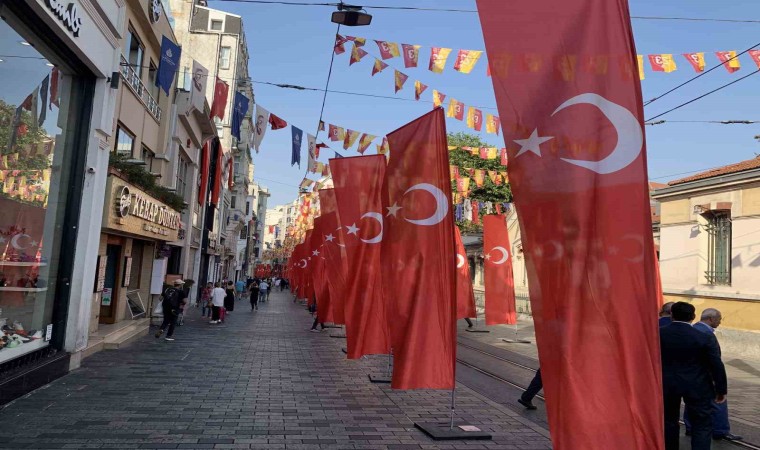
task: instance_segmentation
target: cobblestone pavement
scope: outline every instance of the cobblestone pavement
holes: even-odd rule
[[[472,424],[493,433],[493,441],[434,442],[412,426],[415,420],[444,421],[448,419],[449,392],[432,391],[391,391],[388,386],[368,383],[367,373],[383,373],[388,358],[379,356],[348,362],[341,350],[346,340],[330,338],[330,332],[308,333],[311,319],[303,307],[292,302],[290,295],[276,293],[254,313],[245,302],[239,302],[225,325],[210,325],[199,317],[199,309],[191,308],[182,327],[175,333],[176,341],[168,342],[149,335],[123,350],[101,352],[84,361],[82,368],[6,406],[0,413],[0,448],[242,448],[265,449],[371,449],[375,450],[438,449],[550,449],[547,430],[461,385],[457,389],[456,422]]]

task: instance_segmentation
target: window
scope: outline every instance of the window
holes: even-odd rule
[[[149,66],[149,70],[148,74],[149,82],[147,88],[152,96],[155,98],[158,98],[159,88],[156,84],[157,71],[158,69],[154,62],[150,59]]]
[[[187,187],[189,168],[189,162],[182,156],[180,156],[178,162],[177,178],[176,187],[176,193],[186,200],[187,200]]]
[[[125,156],[128,158],[132,158],[133,154],[134,142],[134,136],[120,126],[117,126],[116,143],[115,150],[117,154]]]
[[[248,228],[247,226],[243,226],[240,233],[239,239],[243,240],[246,239],[247,239],[248,232]]]
[[[705,275],[708,284],[715,285],[730,285],[731,281],[731,256],[732,234],[732,225],[730,215],[730,211],[713,211],[704,216],[707,220],[706,228],[708,239],[708,255],[707,262],[708,266]]]
[[[212,19],[210,25],[210,29],[214,31],[222,31],[223,27],[223,23],[222,20],[216,20]]]
[[[246,208],[245,212],[246,216],[250,214],[250,206],[251,206],[249,201],[247,201],[246,204]]]
[[[228,69],[230,68],[230,64],[231,48],[229,47],[221,47],[220,52],[220,65],[222,69]]]
[[[136,73],[141,77],[144,57],[144,47],[135,31],[130,26],[129,30],[128,43],[128,58],[129,63]]]
[[[233,196],[231,197],[230,208],[233,209],[236,207],[236,196]]]
[[[155,153],[143,146],[142,149],[142,161],[145,162],[145,170],[150,173],[153,173],[153,166],[155,155]]]

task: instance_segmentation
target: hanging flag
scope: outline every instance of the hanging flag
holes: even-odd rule
[[[355,45],[354,46],[352,50],[350,58],[349,63],[350,66],[357,62],[361,61],[362,58],[368,54],[365,50]]]
[[[383,61],[379,59],[375,59],[375,61],[373,67],[371,76],[373,76],[378,73],[382,72],[384,69],[388,67],[388,64],[384,63]]]
[[[192,61],[192,70],[190,86],[191,93],[190,96],[190,103],[193,108],[202,113],[204,110],[206,99],[206,93],[209,71],[202,65],[195,60]]]
[[[480,224],[480,218],[479,214],[480,208],[480,203],[476,200],[472,200],[471,206],[472,212],[472,220],[473,224],[478,225]]]
[[[705,61],[703,52],[698,52],[694,53],[688,53],[682,54],[691,65],[697,73],[702,73],[705,68]]]
[[[234,158],[232,154],[230,154],[227,160],[227,167],[226,169],[227,173],[228,181],[227,185],[230,190],[233,188],[234,184]]]
[[[291,166],[298,164],[300,169],[301,152],[302,140],[303,131],[298,128],[291,125],[292,133],[292,147]]]
[[[388,302],[384,292],[385,287],[382,281],[381,246],[384,240],[384,228],[385,216],[382,202],[383,182],[386,169],[386,158],[380,155],[366,156],[331,160],[336,201],[342,228],[346,255],[347,267],[344,301],[348,359],[356,359],[369,354],[388,354],[390,350],[389,328],[386,313]]]
[[[658,72],[664,72],[669,73],[677,70],[676,64],[672,54],[658,54],[654,55],[648,55],[648,57],[652,70]]]
[[[451,165],[449,166],[450,170],[450,180],[454,180],[458,179],[460,175],[459,172],[459,167],[455,165]]]
[[[487,159],[488,151],[489,150],[485,147],[481,147],[480,149],[479,147],[479,157],[484,160]]]
[[[321,131],[325,131],[325,122],[321,120],[319,121],[318,130]]]
[[[40,104],[39,115],[40,116],[36,117],[38,126],[41,128],[46,118],[47,110],[46,106],[48,103],[48,94],[50,78],[49,73],[43,80],[39,88],[39,98]]]
[[[397,70],[394,70],[395,88],[395,93],[396,93],[403,88],[403,86],[409,77],[405,74]]]
[[[734,73],[740,69],[740,62],[737,56],[736,51],[719,51],[715,53],[716,55],[721,62],[729,73]]]
[[[215,137],[212,139],[211,152],[216,155],[214,170],[214,176],[212,182],[211,204],[215,206],[219,206],[219,201],[221,193],[224,155],[224,151],[219,139]]]
[[[270,114],[267,110],[260,105],[256,104],[256,118],[253,131],[254,133],[254,147],[257,154],[259,152],[261,143],[263,139],[267,129],[267,124],[269,120]]]
[[[416,80],[415,83],[415,100],[419,101],[420,99],[421,94],[426,90],[428,86],[422,83],[418,80]]]
[[[662,386],[657,322],[653,320],[630,321],[644,312],[653,317],[658,310],[643,125],[641,82],[619,76],[596,76],[580,70],[574,83],[547,83],[545,77],[527,73],[493,74],[493,84],[500,118],[515,128],[504,141],[509,152],[510,182],[520,220],[525,261],[553,448],[561,449],[663,450]],[[632,66],[637,61],[627,1],[607,0],[552,2],[551,8],[534,0],[477,0],[477,8],[491,65],[505,55],[521,53],[526,47],[524,37],[530,35],[530,50],[547,55],[562,53],[584,55],[604,54],[615,60],[627,57]],[[559,136],[582,142],[594,142],[593,150],[579,159],[552,150],[562,146]],[[553,25],[536,35],[537,20]],[[490,251],[492,259],[501,252]]]
[[[360,132],[347,129],[345,133],[344,141],[343,145],[343,149],[346,150],[354,145],[360,134]]]
[[[455,238],[456,260],[456,288],[457,310],[456,319],[469,318],[476,318],[477,315],[473,287],[466,250],[463,244],[459,228],[454,226]]]
[[[387,137],[383,137],[383,139],[382,143],[377,145],[377,153],[383,155],[387,155],[389,152],[389,148],[388,144]]]
[[[59,82],[62,74],[56,66],[51,69],[50,88],[50,92],[49,109],[52,110],[52,106],[60,107],[59,105],[60,99],[59,88]]]
[[[334,49],[335,54],[343,54],[345,51],[345,46],[344,44],[349,40],[339,34],[336,34],[336,39]]]
[[[382,267],[384,279],[393,281],[393,295],[389,295],[387,312],[390,325],[394,361],[391,387],[395,389],[453,389],[456,346],[456,286],[454,232],[454,223],[448,207],[452,204],[450,182],[447,175],[449,165],[443,109],[437,108],[388,135],[388,140],[393,149],[393,156],[389,161],[383,198],[386,219],[382,244]]]
[[[330,305],[332,300],[330,294],[327,279],[327,273],[323,234],[323,222],[324,218],[321,215],[314,218],[312,232],[309,243],[311,250],[311,258],[310,262],[311,272],[311,282],[314,287],[314,296],[316,300],[317,317],[324,322],[333,320]]]
[[[315,181],[310,179],[304,178],[300,184],[300,187],[302,190],[307,189],[313,184],[315,183]]]
[[[471,178],[463,176],[461,176],[456,180],[457,182],[457,191],[461,193],[465,193],[465,192],[469,191],[469,189]]]
[[[508,164],[508,159],[507,152],[506,148],[502,148],[500,151],[500,164],[503,166],[507,166]]]
[[[454,70],[458,71],[462,73],[469,74],[477,63],[483,52],[482,51],[468,50],[459,50],[457,56],[454,66]]]
[[[419,50],[422,46],[418,45],[402,44],[402,48],[404,53],[404,63],[406,68],[418,67]]]
[[[322,143],[318,143],[315,147],[315,157],[319,159],[320,151],[323,148],[329,148],[326,144]]]
[[[488,170],[487,173],[492,182],[492,183],[497,184],[499,177],[499,175],[498,171],[496,171]]]
[[[231,135],[235,137],[239,142],[241,139],[241,125],[245,116],[247,115],[249,107],[249,99],[239,91],[235,91],[234,100],[234,104],[231,122]]]
[[[434,89],[433,92],[433,100],[434,108],[438,107],[442,105],[446,97],[446,95]]]
[[[752,59],[756,65],[760,68],[760,50],[749,50],[749,54]]]
[[[447,117],[455,118],[460,121],[464,119],[464,111],[465,105],[453,98],[450,98],[449,106],[447,113]]]
[[[334,189],[322,189],[318,191],[321,213],[323,218],[322,225],[326,274],[330,297],[329,312],[318,312],[319,318],[325,317],[324,322],[331,321],[337,324],[345,324],[344,303],[345,279],[348,268],[343,247],[343,236],[337,208],[337,203]]]
[[[640,80],[645,80],[644,61],[643,55],[637,55],[637,62],[639,77]],[[621,59],[626,60],[628,59],[626,55],[622,55]]]
[[[500,123],[499,117],[491,114],[486,114],[486,131],[487,133],[499,135]]]
[[[479,188],[483,187],[485,179],[485,170],[483,169],[475,169],[474,172],[474,176],[473,178],[475,181],[476,186]]]
[[[345,132],[343,128],[329,123],[329,137],[331,141],[343,141],[345,138]]]
[[[377,136],[372,135],[365,133],[363,134],[362,134],[359,140],[359,146],[357,151],[362,154],[364,154],[364,153],[372,142]]]
[[[199,174],[200,178],[199,182],[198,199],[198,205],[205,205],[207,190],[208,192],[208,186],[210,166],[210,144],[211,140],[207,140],[204,144],[201,150],[200,161],[200,170]]]
[[[392,42],[382,41],[375,40],[378,46],[383,60],[386,60],[391,58],[400,56],[398,44]]]
[[[322,171],[322,167],[319,167],[317,160],[316,147],[316,137],[312,135],[307,133],[307,143],[308,163],[307,170],[313,173],[317,173]]]
[[[487,150],[487,157],[486,159],[490,160],[497,159],[499,156],[499,152],[497,148],[493,147],[489,147]]]
[[[347,39],[353,41],[355,45],[359,46],[360,47],[364,46],[366,43],[366,38],[349,36],[346,36]]]
[[[516,324],[515,297],[510,244],[508,230],[505,217],[501,215],[488,215],[483,218],[484,227],[483,242],[483,250],[485,254],[484,270],[485,274],[485,313],[487,325],[507,324],[512,325]]]
[[[167,96],[168,95],[178,70],[181,52],[181,48],[167,37],[163,35],[160,54],[159,64],[155,81],[155,85],[163,89]]]
[[[482,114],[481,110],[469,106],[467,117],[467,126],[477,131],[481,131],[482,125]]]
[[[433,47],[431,50],[431,54],[429,64],[429,70],[435,73],[442,73],[445,67],[446,62],[449,55],[452,50],[451,48],[447,48]]]
[[[280,118],[274,114],[270,113],[269,118],[269,123],[271,127],[272,130],[276,130],[281,129],[287,126],[287,122]]]
[[[211,108],[210,117],[217,117],[221,120],[224,119],[228,96],[229,87],[228,84],[217,77],[216,80],[214,92],[214,96]]]

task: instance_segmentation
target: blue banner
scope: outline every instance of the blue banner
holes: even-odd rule
[[[303,131],[294,126],[291,126],[292,132],[292,151],[291,166],[298,164],[300,169],[301,152],[302,140]]]
[[[241,93],[236,91],[235,93],[231,123],[231,134],[239,141],[241,140],[240,133],[241,125],[249,109],[249,99]]]
[[[156,78],[156,86],[161,87],[168,96],[177,71],[181,53],[181,48],[165,36],[163,36],[162,41],[158,71]]]

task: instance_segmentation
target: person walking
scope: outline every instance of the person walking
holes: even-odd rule
[[[532,400],[538,393],[543,387],[541,375],[540,368],[536,371],[536,373],[534,377],[527,388],[518,400],[518,404],[519,403],[529,410],[536,410],[537,408],[532,402]]]
[[[690,325],[695,318],[695,307],[687,302],[676,302],[671,307],[672,324],[660,328],[661,357],[662,361],[665,443],[666,450],[679,450],[679,419],[682,398],[691,423],[691,450],[710,450],[713,432],[712,419],[712,402],[720,404],[726,402],[727,386],[727,378],[725,368],[721,360],[720,348],[714,335],[701,332]]]
[[[209,322],[212,324],[217,324],[222,321],[221,317],[225,299],[226,293],[224,289],[222,289],[219,282],[216,282],[212,291],[212,320]]]
[[[235,287],[232,281],[229,281],[226,286],[226,295],[224,303],[225,315],[230,312],[234,311],[235,301]]]
[[[159,338],[168,327],[167,334],[165,338],[166,341],[174,341],[173,335],[176,323],[180,310],[184,305],[185,299],[181,288],[184,284],[183,280],[178,279],[174,281],[173,286],[166,288],[162,294],[163,321],[159,329],[155,334],[155,338]]]
[[[312,332],[321,332],[316,328],[319,324],[321,327],[321,331],[324,331],[326,328],[324,324],[318,316],[318,310],[316,301],[315,297],[313,301],[308,306],[309,312],[313,315],[314,319],[312,326],[310,330]]]
[[[674,303],[675,302],[667,302],[663,304],[659,313],[659,317],[658,322],[660,327],[668,325],[672,323],[671,314],[671,309]]]
[[[258,282],[254,280],[250,285],[249,290],[249,298],[251,306],[251,311],[258,310],[258,305],[259,293]]]
[[[259,302],[266,302],[266,300],[268,296],[269,285],[266,280],[262,280],[259,284]]]
[[[235,289],[237,296],[237,300],[241,300],[243,297],[246,286],[246,283],[241,279],[235,283]]]
[[[201,294],[202,318],[211,317],[212,309],[212,303],[211,294],[213,290],[213,284],[209,281],[203,289],[202,287]]]
[[[742,436],[730,433],[730,424],[728,414],[728,401],[717,403],[713,401],[712,407],[712,423],[713,425],[712,436],[714,440],[722,440],[737,441],[744,440]],[[714,335],[716,329],[720,326],[722,319],[722,315],[719,310],[712,308],[708,308],[703,311],[700,318],[700,321],[693,325],[693,328],[710,335]],[[691,422],[689,418],[688,412],[685,411],[683,416],[687,435],[691,435]]]

